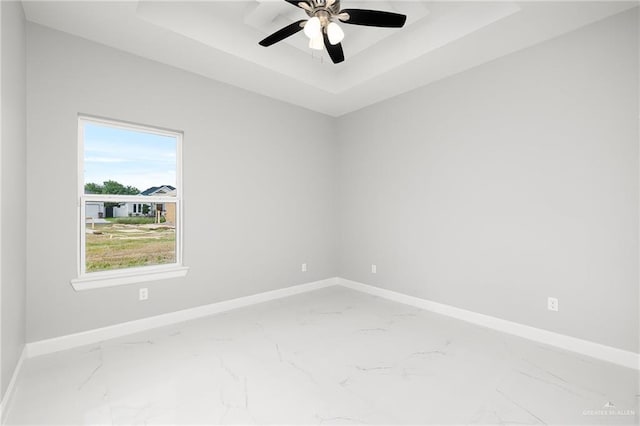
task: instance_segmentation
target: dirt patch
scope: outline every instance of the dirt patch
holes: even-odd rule
[[[86,234],[86,272],[92,272],[155,265],[176,263],[176,246],[175,229],[171,226],[158,225],[96,224],[93,230],[89,224],[86,229],[93,231]]]

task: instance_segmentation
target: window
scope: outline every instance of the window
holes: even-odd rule
[[[178,132],[84,116],[79,116],[79,224],[78,277],[72,281],[73,288],[80,290],[181,276],[185,276],[187,269],[182,264],[182,222],[181,152],[182,134]]]

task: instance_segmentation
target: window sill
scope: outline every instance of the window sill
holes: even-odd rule
[[[130,284],[143,282],[182,277],[186,276],[189,268],[185,266],[178,266],[172,265],[169,267],[159,267],[141,268],[136,270],[115,272],[97,272],[85,275],[71,280],[71,284],[75,291],[79,291]]]

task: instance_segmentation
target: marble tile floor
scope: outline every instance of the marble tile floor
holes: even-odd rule
[[[163,424],[448,424],[638,424],[638,375],[635,371],[501,333],[341,287],[332,287],[299,295],[28,360],[19,378],[6,424],[65,425],[95,424],[114,425]]]

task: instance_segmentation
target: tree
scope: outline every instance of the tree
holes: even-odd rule
[[[129,195],[137,195],[141,192],[138,189],[132,186],[125,186],[117,181],[110,180],[103,182],[103,185],[93,183],[89,183],[85,184],[85,193],[90,194],[106,194]]]
[[[102,194],[103,192],[103,186],[95,183],[88,183],[86,184],[85,185],[85,194]]]
[[[129,195],[137,195],[141,192],[138,189],[132,186],[125,186],[118,182],[111,180],[107,180],[101,185],[94,183],[85,183],[85,194],[106,194]],[[122,203],[109,202],[105,202],[104,205],[106,207],[120,207]]]

